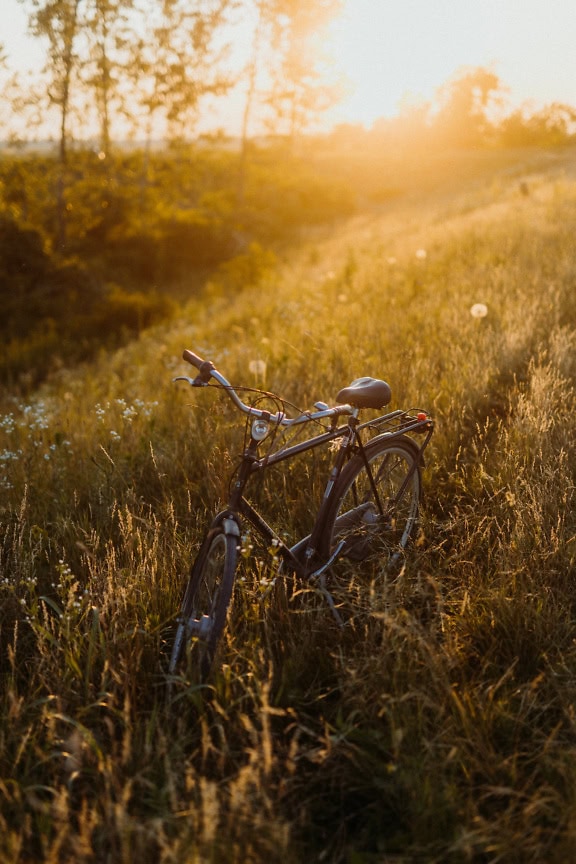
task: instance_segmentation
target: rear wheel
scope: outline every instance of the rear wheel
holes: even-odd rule
[[[203,681],[209,674],[226,621],[228,608],[231,600],[237,557],[237,536],[225,534],[224,525],[209,530],[192,566],[191,573],[181,607],[169,665],[169,675],[175,674],[184,656],[189,660],[193,673]]]
[[[396,563],[416,529],[421,491],[421,478],[415,450],[409,440],[401,437],[393,440],[374,440],[365,447],[366,463],[359,453],[345,466],[333,491],[333,504],[327,518],[325,534],[328,556],[342,543],[339,556],[354,562],[370,561],[378,566],[391,567]]]

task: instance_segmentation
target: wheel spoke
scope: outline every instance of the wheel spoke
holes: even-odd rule
[[[210,670],[219,640],[225,625],[228,607],[231,599],[236,561],[236,539],[226,535],[222,527],[218,526],[209,532],[195,560],[183,602],[168,671],[174,673],[183,655],[187,657],[187,666],[191,674],[202,679],[206,678]]]
[[[337,502],[328,521],[328,530],[330,534],[330,550],[334,549],[337,543],[344,540],[342,557],[357,562],[373,559],[392,562],[407,544],[416,524],[420,494],[420,478],[411,446],[400,442],[380,442],[367,446],[365,453],[371,476],[369,476],[365,460],[358,455],[343,471],[334,494]]]

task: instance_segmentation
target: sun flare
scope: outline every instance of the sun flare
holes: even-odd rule
[[[508,88],[511,101],[516,105],[529,100],[542,104],[556,101],[571,104],[576,103],[576,53],[573,49],[574,15],[571,0],[556,0],[553,11],[539,0],[526,0],[521,4],[498,0],[438,0],[434,3],[424,0],[344,0],[342,14],[332,25],[331,48],[336,65],[347,79],[347,95],[335,112],[341,121],[362,123],[368,126],[380,117],[396,115],[406,104],[432,100],[437,89],[463,67],[484,67],[493,70]]]

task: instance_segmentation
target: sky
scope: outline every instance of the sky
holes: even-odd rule
[[[342,15],[331,26],[326,49],[333,57],[333,71],[346,82],[346,96],[328,115],[327,123],[360,123],[369,128],[376,119],[397,114],[403,102],[430,101],[438,88],[463,67],[483,66],[494,72],[508,89],[508,101],[512,108],[528,102],[536,108],[554,101],[576,105],[576,0],[344,0]],[[34,41],[26,37],[26,14],[18,0],[0,0],[0,42],[4,45],[11,67],[26,67],[38,61],[38,50]],[[228,111],[232,126],[237,121],[238,106],[231,105]]]
[[[576,105],[576,0],[346,0],[342,18],[335,23],[333,40],[335,55],[355,86],[353,91],[338,109],[343,119],[354,118],[368,126],[379,116],[391,116],[397,113],[402,100],[429,101],[437,89],[461,68],[479,66],[490,68],[509,89],[508,99],[515,107],[527,101],[540,105],[556,101]]]

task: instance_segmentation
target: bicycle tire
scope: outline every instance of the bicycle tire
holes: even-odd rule
[[[375,439],[365,446],[366,460],[370,466],[381,505],[384,512],[380,513],[362,454],[356,454],[343,469],[333,489],[333,502],[326,518],[324,537],[326,558],[333,554],[339,543],[343,544],[339,557],[358,563],[370,560],[389,569],[398,561],[416,529],[421,495],[421,480],[420,467],[417,463],[418,449],[409,438],[400,437],[392,440]]]
[[[237,537],[225,533],[223,524],[209,530],[192,565],[190,576],[182,602],[168,669],[170,675],[175,675],[185,650],[189,657],[192,669],[202,682],[208,677],[225,624],[232,595],[237,559]]]

